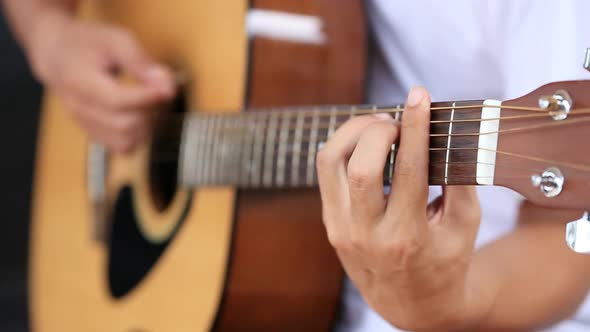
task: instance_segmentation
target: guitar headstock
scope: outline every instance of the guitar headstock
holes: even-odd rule
[[[502,103],[496,155],[495,184],[508,187],[520,193],[529,200],[540,205],[563,208],[590,209],[590,92],[590,80],[586,81],[570,81],[550,83],[522,97]]]
[[[518,192],[535,204],[552,207],[590,210],[590,81],[570,81],[550,83],[524,96],[502,103],[496,154],[495,184],[510,188]],[[566,242],[572,250],[582,253],[590,253],[590,224],[589,215],[586,211],[580,220],[568,222],[566,229]],[[590,68],[590,52],[587,52],[585,67]]]

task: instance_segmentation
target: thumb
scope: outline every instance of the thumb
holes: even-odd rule
[[[161,94],[165,97],[170,97],[174,94],[175,86],[173,74],[168,68],[154,61],[133,36],[125,32],[116,32],[108,38],[107,45],[111,63],[119,72],[132,78],[141,86]]]

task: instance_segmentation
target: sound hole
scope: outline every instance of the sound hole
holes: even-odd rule
[[[150,154],[149,171],[149,178],[152,201],[157,210],[163,211],[169,206],[173,199],[177,189],[178,163],[180,137],[182,129],[182,116],[180,115],[186,111],[186,95],[184,90],[180,89],[179,94],[172,103],[156,114],[154,124],[154,129]]]

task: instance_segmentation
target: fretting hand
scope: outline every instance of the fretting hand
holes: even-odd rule
[[[445,331],[463,327],[486,310],[475,304],[474,297],[486,296],[471,283],[470,264],[480,220],[480,208],[474,187],[446,187],[442,196],[428,206],[428,179],[430,99],[424,88],[414,88],[409,96],[401,125],[385,114],[355,117],[338,129],[319,153],[317,166],[323,205],[323,217],[330,242],[335,248],[348,275],[369,304],[386,319],[396,326],[404,329]],[[399,137],[400,141],[391,193],[388,197],[384,196],[382,180],[383,170],[390,147]]]
[[[173,78],[169,70],[150,59],[131,34],[126,31],[112,26],[84,23],[66,15],[48,13],[36,24],[28,52],[35,75],[50,89],[60,97],[67,111],[88,134],[92,140],[102,143],[116,152],[127,152],[144,139],[150,127],[150,107],[173,97],[175,88]],[[124,84],[116,73],[121,73],[131,77],[135,84]]]

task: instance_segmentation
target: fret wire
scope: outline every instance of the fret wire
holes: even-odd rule
[[[393,175],[395,166],[395,162],[397,154],[397,145],[398,144],[394,143],[391,146],[390,151],[388,157],[387,174],[387,178],[389,183],[392,183],[393,179]],[[396,112],[394,116],[395,121],[400,121],[400,118],[402,113],[400,112]],[[398,104],[394,107],[399,110],[400,110],[402,105]]]
[[[221,184],[224,177],[227,173],[228,161],[228,153],[229,146],[227,145],[228,135],[228,131],[230,127],[231,118],[221,118],[220,121],[219,140],[218,153],[218,157],[219,163],[216,169],[216,174],[215,183]]]
[[[291,160],[292,165],[291,174],[291,184],[294,186],[298,185],[299,181],[299,170],[298,170],[300,162],[301,144],[303,133],[303,129],[304,119],[303,114],[298,114],[296,122],[296,128],[294,140],[294,155]]]
[[[220,124],[220,139],[218,149],[219,166],[216,169],[216,178],[214,178],[214,183],[220,184],[224,176],[222,175],[227,175],[228,155],[228,147],[226,143],[227,139],[227,131],[229,127],[231,117],[223,119],[222,117]]]
[[[269,119],[269,124],[267,128],[267,132],[265,148],[265,157],[263,178],[263,182],[264,186],[269,187],[272,185],[273,179],[273,161],[275,153],[274,148],[269,147],[274,146],[275,142],[277,127],[278,116],[279,112],[271,112]]]
[[[357,110],[356,106],[351,106],[350,111],[350,117],[348,118],[352,118],[354,117]],[[320,114],[316,113],[314,116],[318,117],[317,116]]]
[[[200,157],[203,155],[205,147],[203,140],[205,139],[204,132],[204,118],[200,117],[194,117],[191,122],[191,128],[194,134],[192,138],[195,141],[196,147],[193,151],[190,151],[192,160],[194,160],[195,169],[193,173],[194,175],[194,182],[197,184],[201,184],[204,158]]]
[[[179,162],[178,176],[179,175],[179,183],[194,183],[193,173],[188,170],[194,169],[193,163],[196,148],[195,145],[195,135],[191,133],[196,133],[196,131],[192,130],[195,121],[191,121],[191,118],[185,118],[182,128],[179,154],[178,158]]]
[[[307,157],[306,184],[311,186],[314,182],[315,157],[317,141],[318,133],[317,128],[319,124],[319,120],[318,113],[313,113],[316,115],[312,119],[312,128],[310,134],[310,138],[308,148],[309,153]]]
[[[213,133],[213,141],[212,154],[211,158],[212,164],[210,170],[209,178],[211,183],[216,184],[217,175],[219,168],[220,154],[219,152],[220,148],[221,130],[222,116],[214,116]]]
[[[447,180],[448,180],[448,171],[449,163],[448,165],[450,155],[450,151],[451,150],[447,149],[451,147],[451,139],[453,124],[452,122],[454,117],[454,111],[455,103],[453,103],[453,109],[451,110],[450,117],[450,121],[448,125],[449,130],[448,128],[447,148],[446,154],[445,179],[445,184],[448,184]]]
[[[204,181],[203,183],[207,184],[211,184],[211,174],[214,161],[214,147],[215,129],[214,131],[215,123],[215,117],[216,116],[212,115],[207,117],[209,118],[208,125],[208,130],[207,154],[208,154],[205,162],[206,164],[206,170],[204,174]]]
[[[204,143],[205,147],[205,153],[203,157],[203,161],[204,165],[202,175],[202,184],[209,184],[210,175],[209,177],[212,160],[212,153],[213,145],[212,143],[213,133],[212,129],[214,121],[214,116],[206,116],[205,129],[205,139]]]
[[[241,164],[243,165],[241,174],[240,179],[242,186],[246,186],[249,184],[250,176],[252,171],[253,163],[253,149],[255,137],[255,114],[245,114],[246,123],[245,121],[244,135],[245,137],[241,141],[245,143],[239,148],[244,150],[242,155]]]
[[[263,160],[264,140],[266,127],[265,123],[267,117],[261,113],[257,113],[255,119],[255,142],[253,154],[252,173],[252,186],[256,187],[261,185],[261,181],[263,168]]]
[[[329,119],[328,132],[328,137],[332,136],[335,130],[336,120],[336,113],[337,109],[335,108],[336,107],[332,108]]]
[[[281,125],[279,135],[279,144],[277,160],[276,175],[276,184],[281,188],[285,183],[285,172],[286,156],[285,154],[287,146],[289,133],[288,128],[290,121],[290,113],[285,112],[282,114],[282,118]]]
[[[219,153],[219,165],[216,169],[217,172],[215,182],[219,185],[222,183],[224,178],[226,178],[229,173],[227,168],[229,164],[229,147],[227,143],[228,140],[229,130],[231,130],[231,121],[232,117],[221,118],[220,133],[220,140],[218,149]]]
[[[243,167],[240,163],[242,157],[243,149],[240,144],[245,140],[243,127],[244,121],[239,121],[240,119],[236,117],[232,122],[232,126],[237,133],[237,135],[232,135],[232,140],[230,145],[231,157],[231,165],[232,183],[238,183],[240,179],[240,172]]]

